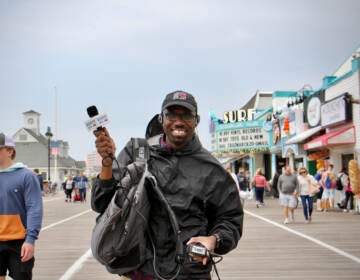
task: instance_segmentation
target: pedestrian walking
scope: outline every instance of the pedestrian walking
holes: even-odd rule
[[[75,177],[74,179],[77,190],[78,191],[80,196],[80,200],[81,202],[85,202],[86,200],[86,193],[88,186],[89,182],[87,177],[85,176],[83,172],[80,172],[79,176]]]
[[[64,186],[66,188],[64,188],[66,199],[65,197],[65,202],[72,202],[72,193],[75,188],[76,184],[74,180],[73,181],[73,176],[69,176],[66,180]]]
[[[322,178],[323,182],[323,193],[321,198],[324,211],[326,212],[330,209],[334,209],[335,197],[336,180],[337,178],[336,174],[333,171],[333,166],[334,165],[330,164],[326,172],[325,171]]]
[[[39,169],[36,168],[33,170],[37,177],[39,181],[40,187],[41,190],[43,195],[46,193],[44,193],[43,182],[43,176],[40,174]]]
[[[290,222],[295,222],[294,215],[294,211],[297,206],[298,202],[298,190],[299,190],[297,177],[293,174],[292,169],[290,165],[286,165],[284,173],[279,177],[278,184],[278,188],[280,192],[280,204],[283,208],[284,224],[288,224]],[[288,216],[290,211],[290,217]]]
[[[340,205],[343,205],[345,200],[346,194],[345,195],[346,189],[346,187],[349,182],[349,177],[347,173],[345,168],[341,168],[340,172],[337,175],[336,188],[336,192],[340,193],[339,194],[339,201],[337,204],[339,208],[341,208]]]
[[[256,208],[262,207],[265,205],[264,202],[264,194],[265,188],[270,191],[270,187],[265,177],[262,173],[262,169],[260,168],[258,168],[253,178],[253,186],[255,189]]]
[[[41,227],[43,211],[42,197],[39,180],[32,170],[27,169],[24,164],[19,162],[15,163],[16,152],[14,140],[3,133],[0,133],[0,180],[1,184],[0,191],[0,199],[1,197],[0,209],[0,279],[4,280],[7,274],[12,278],[16,280],[31,280],[34,263],[35,241],[37,240]]]
[[[271,191],[274,198],[279,198],[279,193],[277,185],[278,183],[279,176],[281,175],[281,171],[279,170],[277,170],[274,175],[271,182]]]
[[[344,200],[337,204],[340,209],[343,209],[344,213],[345,212],[353,211],[354,207],[354,196],[350,183],[349,177],[346,173],[344,169],[342,169],[339,175],[341,175],[337,178],[340,178],[342,183],[344,187],[345,196]]]
[[[310,193],[312,186],[316,188],[317,187],[317,183],[313,176],[309,174],[307,170],[304,166],[299,169],[298,181],[299,187],[299,193],[302,205],[304,217],[305,219],[305,223],[308,223],[312,221],[313,203],[313,198],[311,194],[310,196]]]
[[[245,202],[245,200],[251,199],[251,196],[252,194],[250,190],[250,184],[248,178],[245,173],[245,169],[241,167],[238,171],[237,178],[239,183],[240,195],[240,196],[242,204],[243,206]]]
[[[315,195],[314,197],[316,198],[316,211],[318,211],[320,212],[324,210],[322,206],[322,202],[323,186],[323,175],[325,171],[325,168],[322,167],[318,169],[316,175],[315,173],[314,178],[317,183],[319,190]]]
[[[238,172],[237,177],[239,184],[239,186],[240,190],[244,191],[248,191],[250,188],[250,186],[248,178],[245,173],[245,169],[243,168],[239,168]]]
[[[238,191],[240,191],[238,179],[235,173],[233,172],[231,167],[227,167],[226,169],[227,171],[231,176],[236,184],[236,185],[238,189]]]

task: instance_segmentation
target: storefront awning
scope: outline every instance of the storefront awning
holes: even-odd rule
[[[233,162],[240,159],[241,158],[245,156],[245,154],[239,155],[241,154],[234,154],[228,153],[230,154],[222,154],[219,156],[214,155],[221,164],[225,166],[231,162]]]
[[[289,139],[286,143],[286,145],[294,144],[302,142],[311,136],[318,132],[323,128],[322,126],[318,126],[304,131]]]
[[[274,154],[281,153],[282,151],[282,146],[280,145],[275,145],[269,148],[270,153]]]
[[[342,129],[326,134],[325,134],[314,139],[304,145],[304,150],[307,150],[321,147],[326,146],[340,145],[347,144],[354,144],[355,142],[355,130],[354,126],[353,126]]]

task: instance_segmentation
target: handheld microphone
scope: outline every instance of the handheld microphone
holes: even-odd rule
[[[89,131],[99,131],[103,130],[103,125],[104,125],[110,122],[106,114],[99,114],[97,109],[96,106],[91,106],[87,108],[87,112],[90,118],[90,119],[85,121],[85,124]],[[109,157],[113,160],[114,160],[114,156],[110,153],[109,152],[108,157]],[[106,158],[103,158],[103,162],[104,160]]]
[[[97,109],[96,106],[91,106],[87,108],[87,112],[90,118],[90,119],[85,121],[85,124],[89,131],[99,131],[103,129],[103,125],[104,125],[110,122],[106,114],[99,114]]]

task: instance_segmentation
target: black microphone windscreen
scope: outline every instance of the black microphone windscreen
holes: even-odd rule
[[[99,114],[97,109],[96,106],[91,106],[87,108],[87,112],[90,118],[91,118],[98,115]]]

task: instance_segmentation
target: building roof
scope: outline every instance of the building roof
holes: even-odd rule
[[[33,110],[28,110],[30,111],[23,112],[23,114],[27,114],[31,113],[36,114],[40,116],[41,114]]]
[[[40,168],[48,166],[48,138],[41,134],[36,134],[32,129],[21,128],[15,135],[20,131],[24,131],[34,138],[37,141],[29,142],[23,142],[15,140],[16,150],[16,161],[22,162],[28,166],[31,167],[35,166]],[[85,168],[85,161],[77,161],[70,156],[62,156],[58,155],[57,158],[57,164],[58,168],[72,168],[81,169]],[[54,166],[55,157],[52,155],[50,159],[51,165]],[[67,147],[67,142],[59,141],[63,142]]]
[[[251,98],[241,109],[246,109],[244,110],[255,108],[258,110],[264,110],[271,106],[272,106],[272,92],[264,92],[256,91],[256,92]]]
[[[352,61],[354,57],[356,57],[360,55],[360,47],[358,47],[339,67],[333,74],[332,76],[340,77],[341,76],[345,74],[350,71],[352,66],[351,65],[351,61]]]

